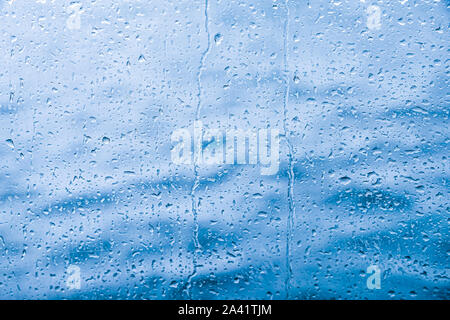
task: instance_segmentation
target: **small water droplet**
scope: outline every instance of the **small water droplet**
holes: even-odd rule
[[[7,139],[6,142],[9,147],[11,147],[11,149],[14,149],[15,147],[14,143],[12,139]]]
[[[220,45],[221,41],[222,43],[223,37],[220,33],[218,33],[214,36],[214,40],[216,44],[216,45]]]
[[[343,185],[347,185],[351,182],[351,178],[350,178],[347,176],[342,176],[344,177],[340,177],[339,180]]]

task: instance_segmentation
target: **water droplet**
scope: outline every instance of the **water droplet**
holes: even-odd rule
[[[340,177],[339,180],[343,185],[347,185],[351,182],[351,178],[350,178],[347,176],[342,176],[344,177]]]
[[[216,45],[220,45],[221,41],[222,43],[223,37],[220,33],[218,33],[214,36],[214,40],[216,44]]]

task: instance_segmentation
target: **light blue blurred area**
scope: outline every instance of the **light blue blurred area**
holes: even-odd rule
[[[391,299],[449,299],[449,131],[448,126],[449,2],[444,0],[220,1],[205,1],[107,1],[1,1],[0,40],[0,299]],[[212,128],[276,128],[283,132],[279,174],[262,177],[258,165],[194,166],[176,166],[171,161],[171,131],[192,127],[195,119]],[[366,269],[375,264],[381,271],[381,289],[368,289]],[[68,267],[80,267],[81,288],[68,287]],[[380,28],[368,28],[368,8],[374,5],[380,9]],[[71,27],[69,7],[80,4],[80,29]]]

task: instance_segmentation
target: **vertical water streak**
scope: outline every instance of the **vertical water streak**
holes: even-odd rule
[[[288,188],[287,192],[288,200],[288,213],[286,231],[286,275],[285,284],[286,298],[289,299],[292,279],[292,270],[290,256],[290,246],[292,235],[293,220],[295,212],[295,208],[293,199],[294,187],[293,157],[293,148],[288,136],[287,121],[287,106],[289,101],[290,85],[290,79],[288,67],[288,43],[287,43],[289,35],[289,18],[290,14],[288,0],[285,1],[286,15],[284,25],[284,68],[283,73],[286,86],[285,89],[285,94],[283,104],[283,126],[284,136],[288,150]]]

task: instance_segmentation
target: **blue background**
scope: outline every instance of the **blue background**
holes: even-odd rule
[[[285,299],[449,299],[449,211],[448,48],[449,2],[434,0],[326,1],[210,0],[205,11],[205,1],[108,1],[78,1],[82,8],[80,29],[69,29],[67,24],[69,1],[0,1],[0,298],[78,299]],[[258,165],[182,166],[172,164],[170,133],[180,128],[191,128],[196,118],[211,128],[276,128],[283,132],[280,148],[280,169],[278,175],[262,176]],[[381,269],[381,290],[368,290],[366,269],[373,264]],[[381,9],[380,29],[367,28],[367,9],[372,4]],[[81,288],[69,290],[67,268],[72,265],[80,267]]]

